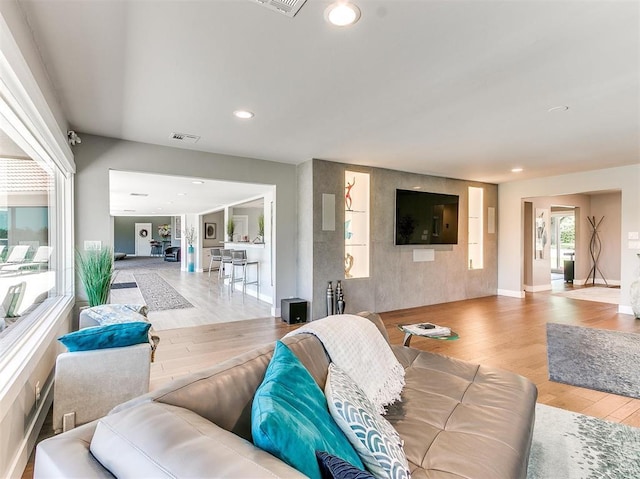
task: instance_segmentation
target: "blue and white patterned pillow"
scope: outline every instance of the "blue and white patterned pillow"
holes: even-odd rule
[[[397,432],[389,422],[377,412],[375,407],[364,393],[350,377],[335,364],[331,363],[325,387],[325,393],[330,413],[340,428],[359,454],[362,461],[370,472],[378,479],[406,479],[410,478],[409,466],[402,445],[402,440]]]
[[[85,314],[97,322],[99,326],[132,322],[144,322],[148,321],[146,317],[148,312],[148,307],[145,305],[121,304],[106,304],[93,307],[87,309]]]

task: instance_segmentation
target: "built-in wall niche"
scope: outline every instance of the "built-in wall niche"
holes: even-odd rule
[[[345,170],[345,193],[344,197],[345,219],[344,229],[345,241],[345,278],[369,278],[370,248],[370,174]]]
[[[483,269],[483,224],[484,220],[483,211],[484,192],[483,188],[473,187],[468,187],[468,269]]]

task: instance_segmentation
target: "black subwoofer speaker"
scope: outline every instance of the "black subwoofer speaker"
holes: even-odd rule
[[[299,298],[288,298],[281,300],[281,314],[282,320],[290,324],[294,324],[304,322],[307,320],[307,301]]]

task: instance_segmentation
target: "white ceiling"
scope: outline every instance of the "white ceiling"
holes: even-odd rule
[[[165,1],[20,0],[52,81],[73,130],[161,145],[181,146],[169,137],[173,131],[201,136],[199,142],[186,148],[293,163],[316,158],[494,183],[640,162],[640,1],[590,1],[358,0],[363,17],[351,28],[332,27],[322,19],[329,0],[308,0],[294,19],[272,12],[251,0]],[[253,121],[238,120],[230,114],[241,107],[256,112]],[[567,112],[549,112],[550,107],[569,105]],[[525,172],[515,175],[509,169],[524,166]]]
[[[111,216],[172,216],[184,214],[201,214],[223,209],[224,205],[233,205],[241,202],[247,207],[259,204],[245,201],[261,197],[273,190],[273,186],[259,184],[239,183],[192,178],[111,170],[109,175],[110,205]],[[135,196],[131,193],[147,195],[145,196]],[[194,185],[193,181],[198,181],[203,183]]]

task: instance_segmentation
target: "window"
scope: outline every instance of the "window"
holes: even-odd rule
[[[37,314],[38,308],[49,299],[60,295],[60,282],[56,274],[56,243],[55,238],[57,215],[56,203],[58,178],[55,169],[31,158],[12,141],[3,131],[0,149],[0,357],[4,357],[12,346],[43,315]]]

